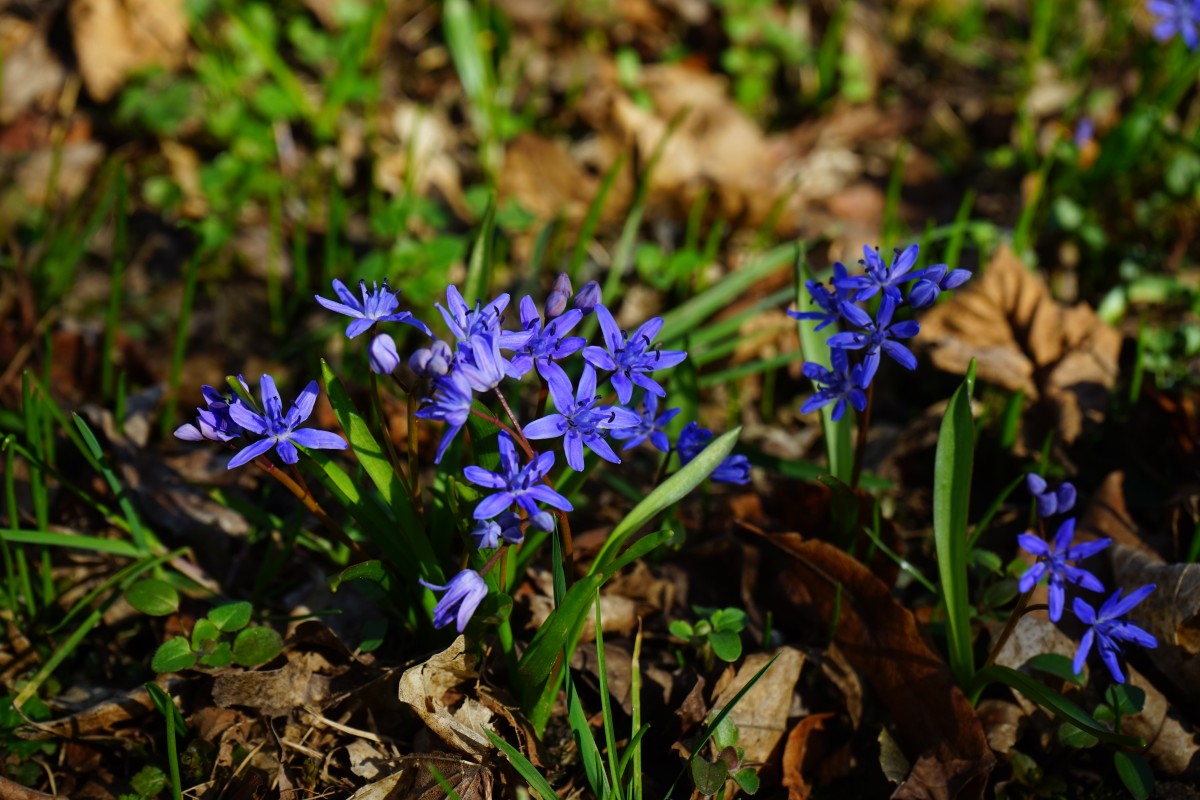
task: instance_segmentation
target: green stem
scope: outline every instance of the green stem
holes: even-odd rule
[[[385,417],[376,372],[370,372],[371,400],[372,411],[376,419],[379,430],[379,437],[383,441],[389,460],[398,479],[406,491],[412,496],[413,491],[405,475],[389,431]]]
[[[860,480],[863,464],[873,402],[874,381],[866,390],[867,402],[865,407],[858,420],[857,434],[851,479],[851,488],[857,488]]]

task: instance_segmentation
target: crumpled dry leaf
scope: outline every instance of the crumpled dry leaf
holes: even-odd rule
[[[131,72],[153,66],[175,68],[186,55],[188,36],[184,0],[72,0],[69,11],[73,40],[81,74],[91,97],[100,102],[110,100]]]
[[[66,73],[48,45],[46,35],[40,26],[13,16],[0,16],[0,60],[5,65],[0,80],[0,126],[10,123],[39,98],[57,91],[63,83]]]
[[[819,624],[830,625],[837,618],[834,640],[850,662],[866,679],[888,710],[906,754],[915,758],[915,767],[896,797],[982,797],[995,760],[973,707],[955,684],[943,660],[925,644],[912,613],[893,598],[888,587],[858,561],[830,544],[802,539],[798,534],[767,534],[770,542],[795,558],[780,575],[780,585],[791,604],[817,618]],[[780,608],[777,617],[788,611]]]
[[[739,733],[738,747],[745,749],[743,761],[754,763],[766,763],[786,732],[792,697],[806,656],[797,649],[785,646],[777,649],[775,662],[733,708],[728,717],[737,725]],[[745,685],[771,658],[773,654],[755,653],[746,657],[733,679],[724,686],[713,701],[713,711],[724,708]]]
[[[453,704],[446,702],[447,693],[464,683],[478,678],[477,658],[466,651],[466,638],[460,635],[447,649],[434,655],[425,662],[410,668],[402,674],[399,684],[399,699],[411,707],[428,727],[448,744],[470,755],[481,756],[493,749],[484,731],[492,729],[493,713],[482,703],[468,696],[455,697]]]
[[[793,727],[788,736],[782,758],[782,777],[781,784],[788,789],[789,800],[805,800],[811,795],[812,787],[803,774],[814,767],[816,763],[824,757],[824,748],[819,745],[819,735],[826,721],[835,717],[833,712],[809,714]]]
[[[490,800],[493,796],[494,775],[489,767],[452,755],[435,753],[406,756],[400,759],[400,769],[385,777],[360,788],[348,800],[441,800],[447,795],[429,769],[432,765],[451,786],[462,800]]]
[[[1086,303],[1067,308],[1053,301],[1043,277],[1027,269],[1009,248],[1001,247],[980,278],[947,302],[934,307],[921,320],[921,341],[937,367],[964,375],[971,359],[976,359],[978,377],[1013,391],[1019,390],[1052,413],[1053,428],[1064,443],[1070,444],[1080,436],[1086,426],[1103,418],[1109,390],[1117,380],[1121,333],[1099,319]]]
[[[1148,759],[1157,772],[1170,776],[1200,776],[1200,740],[1195,729],[1181,718],[1161,692],[1143,675],[1130,664],[1124,664],[1128,685],[1142,689],[1147,694],[1143,710],[1137,714],[1122,718],[1121,733],[1142,737],[1149,743],[1142,755]],[[1034,656],[1045,653],[1054,653],[1073,659],[1077,644],[1042,615],[1028,614],[1020,619],[1010,637],[997,655],[995,663],[1019,670]],[[1034,713],[1038,707],[1018,692],[1014,692],[1015,699],[1027,714]],[[1093,653],[1089,668],[1095,670],[1105,670]]]
[[[288,661],[283,667],[274,670],[221,673],[215,677],[212,691],[214,703],[223,708],[237,706],[255,709],[271,717],[284,715],[299,708],[320,709],[330,698],[331,677],[342,673],[347,667],[335,667],[318,651],[287,653]]]

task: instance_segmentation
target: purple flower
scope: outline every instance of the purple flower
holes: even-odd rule
[[[933,304],[941,291],[948,291],[956,288],[966,282],[972,275],[971,271],[961,269],[949,270],[947,265],[942,264],[927,268],[912,274],[909,278],[918,280],[909,292],[908,303],[915,308],[923,308]]]
[[[918,245],[914,244],[902,251],[896,250],[890,268],[886,265],[877,250],[864,246],[864,259],[862,263],[867,273],[862,276],[834,278],[834,286],[840,289],[858,289],[856,301],[863,301],[869,299],[882,290],[884,294],[892,296],[895,302],[899,303],[901,299],[899,285],[913,279],[908,273],[916,262],[919,250]]]
[[[448,427],[439,445],[434,463],[440,463],[445,451],[450,443],[465,424],[470,413],[472,402],[472,387],[459,369],[446,375],[437,377],[433,381],[434,391],[433,396],[422,400],[423,407],[415,413],[418,418],[445,421]]]
[[[669,409],[661,414],[657,414],[658,398],[655,394],[646,392],[643,399],[643,410],[638,425],[631,427],[612,430],[613,439],[625,440],[622,451],[632,449],[648,439],[655,448],[664,453],[669,451],[670,443],[663,429],[681,410],[677,408]]]
[[[832,370],[814,362],[805,362],[801,370],[805,376],[819,385],[818,390],[804,402],[801,408],[801,413],[809,413],[832,403],[836,403],[831,416],[834,421],[840,420],[844,414],[847,402],[860,412],[865,409],[867,402],[866,394],[862,391],[863,366],[857,364],[850,368],[848,355],[845,350],[835,348],[830,351]]]
[[[409,365],[415,374],[423,378],[431,378],[447,374],[454,359],[454,353],[445,341],[437,340],[428,348],[420,348],[413,353],[409,360]]]
[[[596,281],[592,280],[587,282],[576,295],[574,299],[574,307],[579,310],[585,315],[592,313],[595,308],[601,303],[602,297],[602,291],[600,286]]]
[[[867,349],[863,362],[862,388],[868,387],[878,368],[881,359],[880,352],[884,352],[907,369],[915,371],[917,364],[916,358],[909,349],[893,339],[908,338],[917,334],[920,329],[919,323],[911,320],[892,324],[892,317],[898,300],[891,292],[885,292],[880,303],[876,319],[872,321],[867,313],[851,303],[842,303],[842,315],[855,326],[862,328],[867,332],[846,332],[833,335],[826,341],[829,347],[839,349]]]
[[[1067,581],[1093,591],[1104,591],[1103,584],[1091,573],[1067,562],[1076,562],[1098,553],[1111,543],[1111,539],[1105,538],[1075,545],[1071,544],[1075,529],[1075,518],[1068,518],[1060,525],[1052,545],[1029,533],[1023,533],[1017,538],[1020,546],[1039,560],[1020,577],[1019,590],[1023,593],[1030,591],[1044,576],[1049,575],[1049,618],[1056,622],[1061,618],[1064,604],[1064,586]]]
[[[312,429],[295,429],[311,415],[318,393],[318,383],[314,380],[309,383],[284,415],[279,393],[271,376],[265,373],[260,380],[263,415],[255,413],[241,401],[229,407],[231,418],[244,429],[266,437],[240,450],[229,462],[228,468],[235,468],[265,453],[273,447],[286,464],[295,464],[298,460],[297,444],[312,449],[345,449],[348,443],[336,433]]]
[[[198,416],[196,425],[188,423],[181,426],[174,431],[174,435],[178,438],[189,441],[209,440],[223,442],[227,442],[241,435],[243,430],[230,416],[230,406],[241,402],[235,394],[224,395],[212,386],[204,385],[200,390],[208,408],[204,409],[197,408]],[[249,393],[248,386],[238,377],[243,387]]]
[[[362,296],[361,303],[341,281],[335,278],[332,283],[333,288],[341,302],[332,301],[318,295],[314,298],[326,309],[355,318],[346,328],[346,337],[353,338],[365,331],[377,322],[401,322],[417,328],[427,335],[431,335],[430,329],[408,312],[394,312],[399,304],[397,296],[400,291],[390,292],[386,279],[381,287],[373,283],[373,289],[368,291],[365,281],[360,281],[359,285]]]
[[[696,458],[705,448],[714,435],[710,430],[701,427],[693,420],[681,431],[677,444],[681,465],[685,465]],[[715,481],[741,485],[750,482],[750,465],[747,457],[743,455],[731,455],[722,460],[709,476]]]
[[[571,298],[572,288],[569,276],[565,273],[561,273],[556,279],[546,300],[544,308],[546,320],[550,320],[563,314]]]
[[[1088,144],[1094,141],[1095,137],[1095,125],[1093,120],[1089,117],[1085,116],[1079,120],[1075,129],[1073,136],[1073,142],[1076,148],[1082,149]]]
[[[1057,490],[1049,490],[1046,481],[1034,473],[1029,473],[1026,477],[1026,484],[1029,491],[1034,497],[1037,506],[1038,516],[1043,519],[1057,514],[1067,513],[1074,505],[1076,500],[1076,491],[1074,486],[1068,482],[1061,484]]]
[[[569,501],[543,481],[556,460],[553,452],[541,453],[524,466],[520,465],[512,438],[505,430],[498,433],[498,446],[500,458],[500,472],[492,472],[476,466],[469,466],[464,469],[464,475],[470,482],[482,487],[499,490],[481,500],[474,511],[475,520],[484,520],[496,517],[516,503],[531,516],[539,513],[538,501],[562,511],[572,511],[573,507]]]
[[[596,373],[591,364],[585,364],[577,390],[572,397],[570,381],[563,370],[555,364],[550,363],[542,370],[557,411],[526,425],[523,431],[528,439],[543,439],[563,436],[567,463],[573,470],[582,471],[584,467],[583,452],[584,445],[602,458],[613,463],[622,463],[604,437],[605,430],[634,427],[639,424],[640,418],[634,411],[618,406],[596,406]]]
[[[852,288],[839,288],[838,282],[848,278],[848,273],[842,262],[835,262],[833,269],[833,281],[834,287],[832,291],[817,281],[809,280],[804,283],[813,303],[819,307],[821,311],[787,311],[788,315],[797,320],[820,320],[814,331],[819,331],[841,318],[841,303],[851,301],[856,290]]]
[[[474,309],[469,308],[456,286],[451,285],[447,287],[447,308],[439,304],[435,304],[457,341],[464,342],[479,334],[500,335],[500,326],[502,315],[510,300],[508,293],[502,294],[485,306],[478,299]]]
[[[459,343],[457,357],[458,372],[462,373],[474,391],[486,392],[496,387],[506,376],[511,367],[500,353],[499,335],[480,333],[472,335],[469,340]]]
[[[1200,3],[1195,0],[1148,0],[1147,5],[1149,12],[1158,18],[1152,30],[1153,36],[1160,41],[1165,41],[1178,33],[1189,49],[1194,50],[1200,42]]]
[[[445,593],[434,608],[434,628],[442,628],[455,620],[458,633],[464,631],[473,614],[488,593],[487,583],[475,570],[464,570],[452,578],[446,586],[439,586],[420,580],[420,584],[433,591]]]
[[[1157,640],[1152,634],[1129,622],[1117,619],[1127,613],[1153,591],[1155,584],[1140,587],[1122,600],[1122,589],[1118,590],[1102,604],[1098,612],[1080,598],[1074,600],[1073,609],[1079,620],[1090,627],[1081,639],[1073,664],[1074,673],[1081,673],[1091,646],[1095,644],[1105,665],[1118,683],[1124,683],[1125,679],[1117,659],[1117,654],[1121,652],[1121,642],[1128,642],[1151,648],[1157,647]]]
[[[480,520],[471,534],[475,541],[478,549],[494,549],[500,546],[501,540],[510,544],[520,544],[524,539],[520,517],[514,512],[503,512],[494,519]]]
[[[583,312],[575,308],[549,320],[544,326],[532,298],[526,295],[521,301],[519,309],[523,331],[527,334],[525,341],[515,347],[516,352],[511,359],[512,372],[517,376],[524,376],[536,364],[547,363],[552,359],[561,359],[574,354],[584,347],[586,339],[576,336],[566,336],[583,318]]]
[[[661,329],[663,322],[662,318],[655,317],[642,324],[631,336],[626,337],[607,308],[599,304],[595,308],[606,347],[588,346],[583,351],[584,359],[597,368],[613,371],[610,379],[621,403],[629,402],[634,384],[660,397],[665,397],[666,391],[645,373],[677,365],[687,357],[686,352],[653,349],[653,340]]]
[[[381,333],[374,337],[368,349],[370,369],[377,374],[390,375],[401,362],[393,339],[389,334]]]

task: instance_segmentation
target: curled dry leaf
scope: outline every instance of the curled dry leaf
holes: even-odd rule
[[[283,715],[300,708],[319,709],[329,701],[331,676],[343,673],[346,667],[335,667],[320,652],[289,652],[287,663],[282,668],[262,671],[228,672],[215,676],[212,693],[214,702],[221,708],[237,706],[257,710],[271,717]]]
[[[349,800],[393,800],[400,798],[415,800],[441,800],[447,796],[429,768],[434,768],[451,785],[462,800],[490,800],[493,796],[494,777],[489,767],[446,754],[420,754],[400,758],[400,769],[385,777],[363,787],[350,796]]]
[[[475,756],[482,756],[493,748],[484,731],[492,730],[491,721],[494,715],[484,704],[468,696],[457,697],[451,702],[447,702],[447,694],[464,683],[478,678],[477,657],[466,652],[466,638],[460,635],[446,650],[436,654],[426,661],[405,671],[399,681],[399,699],[412,708],[426,725],[445,742],[465,753]]]
[[[810,772],[825,758],[825,752],[820,739],[820,735],[826,721],[836,716],[833,712],[827,712],[808,715],[795,725],[789,733],[782,758],[782,785],[788,789],[789,800],[806,800],[810,795],[813,788],[805,778],[805,773]]]
[[[1012,391],[1021,391],[1050,415],[1052,427],[1067,445],[1075,441],[1087,426],[1102,419],[1108,395],[1117,378],[1121,335],[1103,321],[1084,303],[1069,308],[1054,301],[1042,277],[1026,268],[1012,251],[1004,246],[993,258],[980,278],[946,303],[938,305],[922,318],[921,340],[936,365],[947,371],[964,374],[972,358],[976,359],[978,377]]]
[[[833,639],[852,666],[863,675],[889,712],[901,745],[916,764],[897,796],[982,798],[994,760],[981,725],[967,697],[957,688],[943,660],[925,644],[912,613],[893,598],[888,587],[858,561],[836,547],[819,541],[808,541],[795,534],[773,534],[766,538],[793,558],[780,574],[780,583],[790,605],[816,619],[818,625],[834,626]],[[782,618],[792,609],[780,609],[777,617]]]
[[[123,84],[127,76],[134,71],[153,66],[173,68],[186,56],[187,22],[183,0],[72,0],[69,12],[72,33],[80,70],[87,89],[93,99],[100,102],[110,99]]]

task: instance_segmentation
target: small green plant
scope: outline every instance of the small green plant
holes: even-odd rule
[[[157,673],[174,672],[191,668],[219,669],[234,664],[245,667],[254,667],[270,661],[282,651],[282,639],[276,631],[266,626],[249,626],[253,608],[249,602],[233,601],[213,607],[206,616],[196,621],[190,637],[175,637],[164,642],[155,653],[151,666]],[[127,601],[140,611],[152,616],[166,616],[178,610],[180,599],[175,588],[163,580],[148,578],[131,585],[125,595]]]
[[[712,761],[694,756],[690,763],[691,776],[696,790],[706,797],[723,797],[726,781],[732,779],[746,794],[753,795],[759,790],[759,777],[754,767],[744,764],[744,749],[737,746],[740,733],[732,718],[726,717],[715,726],[710,742],[715,755]]]
[[[1105,692],[1103,701],[1093,711],[1092,718],[1098,726],[1111,729],[1115,733],[1120,734],[1122,717],[1142,712],[1145,702],[1145,692],[1139,688],[1123,684],[1111,684]],[[1144,800],[1152,794],[1154,784],[1153,772],[1147,760],[1140,754],[1115,749],[1112,754],[1113,766],[1119,778],[1131,795],[1138,800]],[[1058,729],[1057,737],[1060,743],[1082,749],[1090,748],[1098,744],[1100,739],[1070,722],[1064,722]],[[1065,656],[1058,656],[1064,663],[1068,661]]]
[[[741,657],[742,649],[741,632],[746,628],[746,612],[736,608],[713,609],[696,606],[692,609],[701,619],[693,625],[683,620],[673,620],[668,627],[671,633],[697,649],[703,661],[706,670],[712,667],[714,655],[722,661],[732,663]]]

